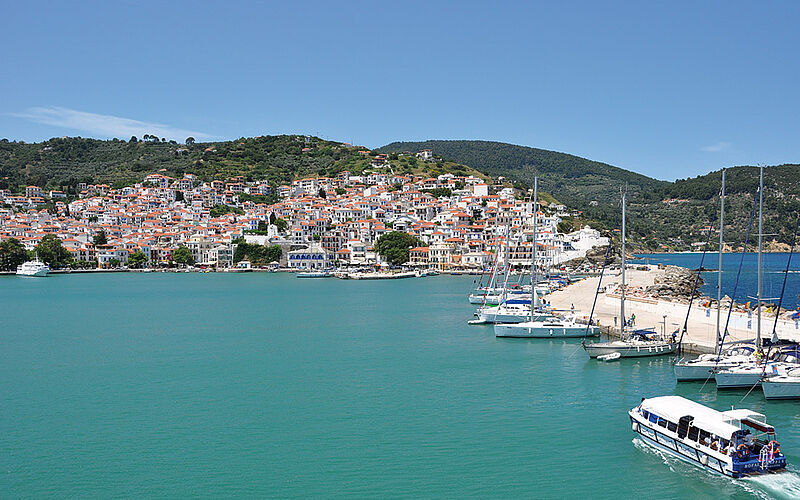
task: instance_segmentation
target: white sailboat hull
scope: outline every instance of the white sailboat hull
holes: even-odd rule
[[[591,358],[595,358],[599,356],[614,353],[619,353],[621,357],[645,357],[665,355],[676,352],[677,344],[662,342],[643,343],[631,344],[621,341],[615,341],[613,342],[584,344],[584,348]]]
[[[513,324],[497,324],[494,328],[496,337],[511,338],[580,338],[586,336],[598,336],[601,332],[597,326],[590,326],[587,333],[586,326],[577,325],[573,326],[535,326],[528,322]]]
[[[762,381],[762,388],[765,398],[769,400],[784,399],[800,399],[800,378],[796,377],[771,377]]]

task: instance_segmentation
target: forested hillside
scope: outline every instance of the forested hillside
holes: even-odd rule
[[[534,176],[538,175],[544,188],[563,202],[579,206],[593,200],[601,202],[617,197],[620,185],[627,183],[631,192],[650,191],[669,184],[639,174],[603,163],[568,154],[528,147],[490,141],[431,140],[420,142],[394,142],[376,150],[382,152],[417,151],[430,148],[441,158],[468,165],[491,176],[504,176],[514,181],[521,181],[532,186]]]
[[[371,156],[359,153],[365,149],[308,136],[283,135],[248,138],[222,142],[178,144],[174,142],[164,142],[154,137],[144,140],[102,140],[79,138],[55,138],[39,143],[29,143],[0,141],[0,187],[18,191],[25,185],[35,185],[45,188],[73,189],[78,182],[103,183],[118,187],[141,181],[148,173],[161,172],[174,177],[189,173],[197,175],[203,180],[224,179],[240,175],[249,180],[267,179],[274,185],[284,184],[294,179],[309,175],[332,176],[344,170],[359,174],[370,167]],[[432,175],[450,172],[459,175],[476,174],[475,170],[450,162],[427,163],[412,156],[391,161],[396,174],[418,173]]]

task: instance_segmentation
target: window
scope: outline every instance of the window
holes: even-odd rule
[[[658,420],[657,424],[662,427],[666,427],[667,425],[667,421],[664,419],[659,417]]]
[[[652,413],[650,413],[649,417],[649,421],[655,423],[658,421],[658,416]]]
[[[676,432],[677,430],[677,424],[676,424],[672,422],[667,422],[667,427],[669,431]]]
[[[697,441],[699,433],[699,429],[693,426],[690,426],[689,429],[688,434],[688,438],[693,441]]]

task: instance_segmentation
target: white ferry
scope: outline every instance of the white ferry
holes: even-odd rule
[[[28,261],[17,267],[16,274],[21,276],[38,277],[43,277],[47,276],[50,270],[48,265],[38,260]]]
[[[767,424],[765,415],[746,409],[734,409],[721,412],[679,396],[662,396],[642,400],[641,404],[628,411],[633,431],[640,435],[645,443],[695,465],[734,478],[783,471],[787,465],[786,457],[781,453],[773,427]]]

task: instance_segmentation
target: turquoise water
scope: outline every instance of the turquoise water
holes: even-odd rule
[[[466,325],[473,309],[465,300],[474,277],[441,277],[390,281],[300,280],[285,274],[158,274],[55,275],[46,279],[0,278],[0,448],[0,498],[58,497],[457,498],[470,497],[513,498],[748,498],[759,492],[798,487],[798,475],[739,482],[717,477],[635,445],[626,411],[642,397],[678,393],[722,409],[741,400],[743,393],[717,395],[713,386],[675,384],[668,358],[603,364],[588,359],[577,342],[497,340],[489,327]],[[779,431],[782,449],[793,463],[800,464],[800,404],[765,402],[759,391],[745,398],[746,405],[765,412]]]
[[[746,253],[742,262],[742,254],[723,253],[722,294],[732,296],[738,301],[744,302],[751,300],[754,304],[757,291],[757,253]],[[771,299],[774,304],[780,296],[789,253],[763,253],[762,297]],[[646,254],[638,255],[642,260],[653,264],[657,263],[675,265],[692,269],[699,269],[703,255],[696,253],[677,253],[675,254]],[[800,307],[800,255],[794,254],[792,258],[782,308],[793,309]],[[702,274],[704,281],[700,291],[705,295],[716,297],[717,289],[717,273],[719,254],[715,252],[709,252],[705,256],[702,266],[715,271]],[[734,290],[741,261],[742,263],[738,286],[734,296]]]

